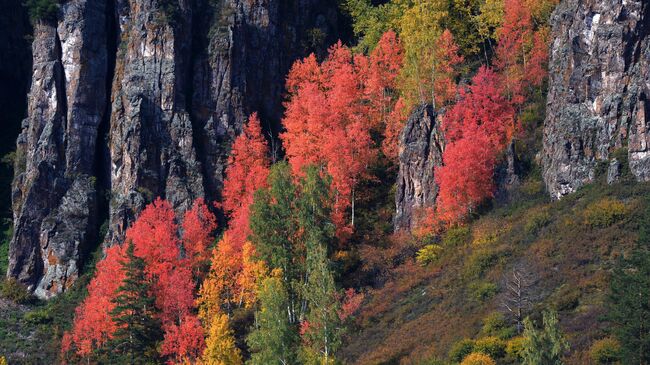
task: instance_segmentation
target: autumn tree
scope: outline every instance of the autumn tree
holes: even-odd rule
[[[239,251],[250,234],[249,224],[250,206],[252,204],[255,191],[265,186],[269,170],[268,145],[262,133],[260,121],[256,113],[252,113],[242,132],[233,143],[226,170],[223,191],[223,209],[230,218],[228,231],[231,239]]]
[[[456,79],[459,75],[456,66],[462,63],[464,58],[458,54],[459,48],[455,42],[452,33],[446,29],[435,42],[433,68],[433,95],[432,104],[434,108],[446,106],[455,99],[456,93]]]
[[[210,211],[204,200],[201,198],[195,201],[191,209],[185,212],[182,224],[182,242],[185,256],[190,262],[196,279],[202,279],[208,265],[210,249],[209,248],[213,241],[213,233],[217,227],[216,217]]]
[[[547,52],[548,44],[548,28],[544,26],[536,27],[533,21],[532,8],[524,0],[504,0],[504,17],[501,27],[497,29],[498,44],[496,50],[495,67],[503,77],[504,91],[509,99],[515,104],[519,105],[524,103],[531,87],[540,86],[547,74],[546,65],[548,56]],[[544,3],[549,1],[540,1]]]
[[[206,323],[210,322],[213,316],[224,311],[230,315],[236,299],[236,279],[238,274],[241,270],[241,254],[237,249],[227,233],[226,233],[214,249],[209,273],[204,282],[202,283],[197,300],[200,318]]]
[[[87,360],[93,357],[96,350],[103,347],[118,327],[109,313],[116,307],[113,298],[125,275],[120,263],[124,259],[125,249],[119,246],[115,246],[106,249],[105,258],[96,265],[96,273],[87,287],[88,295],[76,309],[72,329],[64,334],[62,342],[62,350],[64,354],[71,352],[75,355]]]
[[[341,232],[348,231],[354,226],[355,208],[355,190],[362,179],[367,176],[367,167],[376,154],[370,134],[372,124],[367,118],[369,108],[366,101],[359,64],[368,65],[364,57],[353,57],[352,52],[339,42],[330,48],[328,57],[319,65],[313,55],[295,63],[290,72],[287,81],[289,96],[283,121],[286,131],[281,135],[293,173],[297,176],[302,176],[304,167],[311,164],[322,165],[332,178],[332,189],[336,195],[333,218]],[[345,221],[350,208],[350,217],[349,226]]]
[[[449,111],[445,117],[443,125],[447,142],[443,155],[443,165],[435,172],[435,179],[440,188],[437,203],[437,210],[441,218],[449,222],[458,222],[484,200],[492,197],[494,192],[493,175],[499,154],[504,150],[511,139],[515,128],[515,115],[514,110],[508,100],[502,96],[498,75],[488,68],[482,67],[473,79],[467,90],[461,90],[460,99]]]
[[[236,279],[237,290],[238,305],[247,308],[252,308],[257,301],[256,291],[264,277],[266,277],[268,269],[265,262],[257,258],[257,253],[254,246],[251,242],[246,242],[243,247],[242,254],[242,268]]]
[[[227,315],[222,313],[215,313],[210,320],[207,334],[206,345],[201,360],[201,365],[239,365],[243,363],[241,354],[235,343],[234,335],[232,330],[229,325],[229,319]]]
[[[365,88],[365,97],[369,102],[369,110],[368,117],[373,128],[379,132],[387,128],[388,120],[392,112],[399,97],[399,92],[397,86],[397,80],[403,64],[403,49],[400,41],[395,32],[390,30],[382,35],[377,45],[370,53],[368,57],[357,56],[355,60]]]
[[[197,285],[193,273],[193,268],[197,268],[202,261],[215,226],[215,221],[202,201],[197,201],[191,211],[186,214],[183,224],[183,237],[179,237],[179,229],[175,219],[175,213],[169,203],[158,199],[143,210],[139,217],[126,232],[126,242],[133,245],[133,254],[144,261],[143,271],[147,282],[151,283],[150,296],[154,301],[154,320],[160,321],[164,334],[163,340],[159,347],[161,355],[174,362],[192,361],[201,354],[204,344],[203,332],[195,313],[194,292]],[[72,350],[81,356],[87,357],[111,339],[119,327],[109,314],[115,307],[116,292],[124,275],[121,271],[119,261],[125,254],[126,243],[124,247],[116,246],[106,250],[106,258],[97,265],[97,271],[89,287],[89,295],[77,309],[72,330],[65,335],[63,351]]]
[[[106,347],[106,352],[112,362],[128,364],[146,364],[157,361],[158,356],[156,349],[158,341],[162,339],[162,333],[160,321],[155,316],[155,300],[152,296],[151,284],[145,273],[145,261],[134,254],[134,244],[130,241],[127,246],[125,259],[120,262],[124,276],[121,284],[117,289],[112,300],[115,306],[110,312],[116,329]]]

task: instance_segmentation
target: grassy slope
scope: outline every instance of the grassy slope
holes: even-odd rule
[[[492,209],[470,224],[467,236],[457,246],[446,246],[438,261],[426,267],[419,267],[410,260],[392,271],[391,279],[382,287],[372,290],[356,323],[357,328],[349,334],[342,354],[349,363],[372,364],[432,363],[433,359],[446,359],[451,345],[464,338],[479,338],[482,320],[495,311],[506,313],[504,301],[507,294],[504,288],[513,267],[523,268],[532,278],[529,290],[535,304],[529,311],[533,316],[543,308],[556,308],[560,314],[561,325],[572,345],[567,363],[584,363],[587,350],[593,340],[603,336],[607,325],[599,319],[604,311],[603,305],[608,289],[608,275],[618,256],[634,245],[646,195],[650,196],[650,184],[622,183],[610,186],[599,181],[558,202],[551,202],[545,195],[541,181],[529,178],[509,204]],[[594,211],[591,204],[608,199],[625,203],[625,214],[608,227],[593,227],[586,217],[586,210]],[[609,214],[596,209],[595,216]]]
[[[93,260],[87,264],[82,275],[75,283],[71,290],[46,302],[36,300],[24,305],[18,305],[0,296],[0,355],[6,356],[9,364],[32,364],[37,365],[58,363],[61,337],[64,331],[70,328],[74,314],[75,309],[87,294],[86,287],[94,273],[94,267],[102,251],[97,249],[93,256]]]

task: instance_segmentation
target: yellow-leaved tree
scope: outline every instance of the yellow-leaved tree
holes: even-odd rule
[[[201,365],[240,365],[243,363],[241,354],[235,343],[233,332],[229,325],[229,320],[227,315],[222,313],[217,313],[212,316],[208,330],[208,335],[206,339],[206,345],[201,360]]]

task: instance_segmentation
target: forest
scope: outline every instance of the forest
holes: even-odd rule
[[[645,364],[650,361],[650,209],[650,184],[636,181],[623,148],[611,153],[621,162],[619,181],[607,185],[608,162],[598,164],[592,182],[559,200],[549,197],[544,187],[541,155],[549,88],[552,15],[561,0],[340,0],[336,7],[351,21],[352,35],[293,62],[285,79],[280,128],[268,128],[265,111],[252,111],[229,148],[222,187],[216,199],[199,197],[179,208],[177,203],[153,193],[116,244],[96,247],[76,282],[62,294],[47,301],[34,298],[20,282],[10,277],[0,285],[0,294],[13,304],[0,304],[0,363],[123,364],[287,365],[292,364],[459,364],[464,365]],[[431,108],[436,132],[442,136],[440,161],[430,172],[437,191],[431,204],[414,208],[409,228],[394,227],[395,197],[405,146],[405,130],[422,108]],[[50,21],[61,4],[49,1],[27,1],[33,23]],[[20,346],[42,346],[33,360],[16,356]],[[503,187],[509,169],[516,170],[516,185]],[[31,333],[16,341],[17,333]]]

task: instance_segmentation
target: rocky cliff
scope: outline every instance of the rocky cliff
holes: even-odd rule
[[[596,178],[598,164],[606,165],[609,182],[616,179],[623,164],[628,164],[631,172],[638,180],[650,181],[650,100],[650,4],[643,0],[563,0],[552,17],[552,35],[548,105],[544,131],[543,174],[548,190],[553,198],[560,198]]]
[[[434,179],[434,169],[442,164],[442,154],[444,150],[444,137],[441,130],[438,115],[430,105],[422,105],[415,110],[408,119],[399,141],[399,168],[395,198],[396,210],[393,223],[396,231],[404,230],[408,231],[416,226],[419,216],[425,212],[427,208],[433,208],[438,194],[438,187]]]
[[[34,28],[32,86],[28,96],[28,112],[17,145],[13,191],[14,234],[10,247],[9,275],[17,278],[44,299],[55,295],[73,283],[88,252],[99,239],[111,245],[121,239],[128,225],[145,204],[158,196],[166,198],[181,212],[197,197],[218,198],[229,145],[250,112],[259,110],[269,132],[276,132],[281,109],[283,79],[293,60],[313,50],[318,51],[337,37],[338,17],[334,0],[261,1],[235,0],[67,0],[62,3],[53,19],[37,22]],[[97,237],[99,221],[108,215],[107,237]]]

